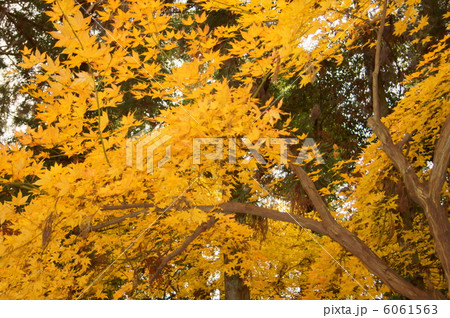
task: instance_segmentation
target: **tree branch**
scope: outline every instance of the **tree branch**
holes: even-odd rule
[[[393,290],[411,299],[431,299],[433,296],[411,284],[393,270],[379,257],[362,241],[354,234],[337,222],[331,214],[327,205],[321,196],[310,177],[302,167],[294,163],[292,159],[294,156],[289,151],[289,165],[296,175],[315,208],[317,210],[323,221],[322,223],[325,228],[325,234],[338,243],[346,250],[351,253],[360,260],[369,271],[376,275],[387,285]]]
[[[383,150],[391,160],[402,176],[409,194],[413,201],[420,205],[423,205],[424,195],[424,189],[413,169],[407,159],[403,154],[400,147],[401,143],[398,146],[394,144],[387,128],[381,121],[380,110],[379,88],[378,84],[380,65],[380,59],[382,39],[386,15],[387,5],[387,0],[384,0],[380,24],[380,28],[378,32],[377,39],[374,70],[372,75],[373,111],[374,115],[368,121],[368,125],[380,140]]]
[[[402,139],[397,143],[396,142],[395,146],[400,149],[411,140],[412,136],[418,131],[416,130],[415,130],[410,134],[411,133],[406,133]]]
[[[299,180],[303,188],[312,202],[315,208],[324,222],[335,222],[334,218],[331,214],[329,210],[327,205],[323,199],[309,176],[306,172],[300,165],[296,165],[293,161],[295,157],[291,151],[289,151],[289,167],[295,174]]]
[[[197,206],[197,208],[205,212],[221,212],[227,214],[232,214],[236,213],[243,214],[248,214],[262,217],[274,220],[286,222],[298,225],[301,224],[302,227],[306,228],[323,235],[326,235],[326,231],[324,226],[323,226],[322,222],[312,219],[286,213],[281,212],[274,210],[249,204],[242,203],[236,202],[229,202],[218,205],[217,207],[212,206]]]
[[[36,42],[24,29],[14,18],[7,10],[7,9],[3,7],[0,4],[0,12],[3,12],[11,23],[17,28],[17,29],[24,37],[33,47],[39,48],[38,44]]]
[[[326,235],[325,229],[320,221],[295,215],[292,215],[274,210],[249,204],[234,202],[227,202],[229,203],[224,203],[217,206],[209,205],[211,206],[195,206],[200,210],[206,212],[215,212],[227,214],[239,213],[240,214],[249,214],[263,217],[275,220],[292,223],[297,225],[300,224],[304,227],[320,234]],[[135,217],[143,213],[148,211],[148,209],[144,209],[119,217],[115,218],[99,224],[92,226],[91,230],[93,231],[117,224],[129,218]],[[102,207],[102,210],[120,210],[141,207],[151,208],[155,206],[147,203],[139,203],[137,204],[126,204],[115,206],[106,206]],[[158,208],[154,211],[161,211],[163,210]]]
[[[380,63],[381,45],[383,34],[386,15],[387,4],[387,0],[384,0],[383,5],[383,9],[381,18],[380,27],[377,37],[377,41],[375,59],[375,63],[374,70],[372,75],[373,81],[373,106],[374,116],[377,121],[381,118],[380,113],[380,106],[378,80],[379,73],[380,67]]]
[[[172,252],[161,259],[161,262],[152,277],[150,278],[149,283],[150,284],[160,275],[164,268],[169,262],[177,256],[181,254],[200,234],[206,231],[212,227],[217,221],[216,217],[211,217],[208,221],[203,223],[184,241],[182,245]]]
[[[136,211],[123,216],[112,219],[102,223],[96,225],[91,227],[91,231],[97,231],[106,227],[107,227],[120,223],[129,218],[137,217],[138,216],[148,211],[148,209],[144,209],[142,210]]]
[[[239,213],[259,216],[279,221],[292,223],[311,230],[320,234],[328,236],[340,244],[345,249],[358,258],[370,271],[376,275],[387,285],[393,290],[398,292],[411,299],[429,299],[433,296],[416,287],[405,280],[394,271],[354,234],[338,223],[333,219],[325,222],[277,211],[253,205],[236,202],[229,202],[214,206],[196,206],[196,208],[208,213],[213,212],[229,214]],[[163,260],[162,264],[166,264],[185,249],[189,243],[195,239],[202,231],[203,227],[197,230],[187,239],[188,244],[183,244],[180,248],[168,255]],[[303,173],[306,175],[302,183],[309,187],[315,187],[308,175],[299,167],[298,171],[303,172],[298,174],[303,177]],[[118,223],[131,216],[131,214],[108,221],[109,225]],[[94,228],[105,227],[105,223],[91,227]],[[137,206],[135,205],[123,205],[119,208],[126,206]],[[310,191],[315,191],[320,196],[317,191],[311,188]],[[321,202],[326,206],[324,201],[320,198]],[[331,215],[327,208],[327,214]],[[318,201],[316,197],[313,202]],[[134,212],[136,217],[139,214]]]
[[[429,185],[429,191],[431,198],[437,202],[440,200],[440,195],[442,188],[444,184],[450,159],[450,115],[448,115],[444,123],[440,133],[440,137],[436,146],[434,155],[433,160],[433,167],[430,174]]]
[[[423,184],[419,180],[415,172],[410,163],[404,155],[399,147],[394,144],[387,128],[381,121],[371,117],[368,121],[368,126],[372,129],[379,139],[381,143],[383,151],[385,152],[401,175],[410,196],[413,201],[422,206],[424,203],[424,199],[425,192]]]
[[[138,203],[134,204],[126,204],[111,206],[104,206],[100,209],[103,210],[122,210],[136,208],[149,208],[154,206],[154,205],[146,203]]]

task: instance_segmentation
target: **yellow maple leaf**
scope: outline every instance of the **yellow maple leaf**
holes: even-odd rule
[[[17,196],[12,196],[12,200],[10,202],[11,205],[15,206],[19,206],[24,205],[26,204],[29,197],[29,195],[27,196],[23,196],[21,191],[19,189],[19,192]]]
[[[182,22],[183,25],[185,25],[189,26],[193,24],[194,21],[189,15],[187,19],[183,19]]]
[[[405,32],[406,32],[407,28],[407,21],[405,20],[399,20],[401,21],[397,21],[394,25],[395,28],[394,35],[400,36],[401,35]]]

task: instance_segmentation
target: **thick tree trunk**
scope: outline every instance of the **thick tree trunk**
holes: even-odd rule
[[[232,275],[228,275],[224,274],[225,292],[225,300],[250,300],[250,292],[249,288],[245,284],[243,279],[237,274]],[[228,262],[228,258],[226,254],[224,254],[224,263],[227,264]],[[237,268],[238,272],[241,268]]]
[[[382,42],[382,37],[386,15],[387,4],[387,0],[384,0],[379,32],[378,31],[377,40],[372,90],[373,96],[373,111],[374,115],[369,119],[368,124],[372,129],[381,142],[383,150],[392,161],[394,165],[401,174],[410,198],[423,208],[429,225],[431,233],[434,239],[436,252],[442,264],[445,274],[450,293],[450,224],[448,220],[448,209],[442,205],[441,198],[441,192],[446,178],[448,166],[450,159],[450,115],[448,115],[442,127],[440,137],[436,145],[435,152],[433,158],[433,166],[428,180],[420,180],[408,159],[403,153],[399,144],[394,144],[388,129],[381,120],[382,114],[381,115],[380,89],[378,84],[379,78]]]
[[[424,208],[427,219],[430,227],[431,233],[434,239],[436,252],[441,262],[447,279],[448,293],[447,297],[450,297],[450,224],[447,217],[448,213],[446,208],[439,202],[432,202],[430,199],[428,203]]]
[[[430,231],[434,239],[436,252],[442,264],[447,281],[448,286],[450,291],[450,224],[448,220],[448,210],[441,202],[441,193],[444,182],[450,155],[450,116],[448,116],[441,131],[441,137],[437,144],[433,161],[434,165],[428,181],[421,182],[399,147],[393,143],[388,130],[382,122],[373,118],[369,119],[369,125],[374,131],[383,145],[382,149],[386,153],[402,176],[406,188],[411,199],[423,208],[426,217],[430,227]]]
[[[245,285],[243,280],[239,275],[235,274],[236,275],[230,275],[232,276],[225,275],[224,279],[225,281],[225,299],[228,300],[250,300],[250,292],[249,288]]]

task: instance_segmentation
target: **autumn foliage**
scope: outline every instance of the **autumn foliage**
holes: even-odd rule
[[[88,14],[75,0],[45,0],[53,6],[47,14],[56,30],[51,33],[62,53],[56,60],[44,53],[24,47],[21,68],[30,68],[36,76],[22,90],[33,98],[38,127],[16,131],[14,140],[0,147],[0,299],[200,299],[225,296],[224,280],[236,274],[245,285],[252,299],[298,299],[447,298],[450,281],[450,244],[448,163],[450,155],[450,85],[449,35],[436,39],[422,31],[428,24],[428,17],[419,15],[419,0],[373,1],[189,1],[185,3],[149,0],[105,1]],[[308,135],[296,126],[282,105],[291,90],[314,84],[326,62],[339,66],[353,49],[371,50],[373,57],[372,101],[368,101],[373,117],[359,126],[370,137],[354,158],[339,158],[339,144],[325,166],[317,163],[313,152],[300,166],[292,160],[296,147],[289,148],[290,158],[283,163],[279,154],[283,145],[269,142],[275,138],[294,138],[300,146]],[[383,65],[383,28],[392,28],[397,41],[407,46],[432,44],[400,85],[404,91],[390,110],[383,114],[379,79]],[[135,144],[151,132],[170,137],[171,159],[150,173],[135,166],[136,148],[133,152],[133,166],[127,164],[127,141]],[[222,138],[225,155],[218,160],[209,160],[203,154],[216,152],[215,145],[203,146],[201,163],[193,163],[193,140],[197,138]],[[133,112],[122,114],[117,109],[128,100],[155,101],[156,116],[141,118]],[[302,193],[311,208],[281,190],[287,179],[292,178],[291,192]],[[280,91],[262,99],[262,83],[267,80]],[[213,23],[211,19],[218,12],[232,16],[235,23]],[[248,150],[263,138],[258,150],[266,161],[260,164]],[[164,149],[155,153],[155,164],[165,156]],[[236,149],[236,163],[228,157],[230,149]]]

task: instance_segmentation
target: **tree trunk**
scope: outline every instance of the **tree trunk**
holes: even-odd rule
[[[225,299],[228,300],[250,300],[250,293],[249,288],[245,285],[243,279],[237,274],[235,274],[230,276],[227,275],[226,274],[224,278],[225,282]]]
[[[424,208],[427,219],[430,227],[431,233],[434,239],[435,243],[435,249],[438,256],[440,260],[446,276],[447,280],[448,291],[447,296],[450,297],[450,224],[448,221],[448,216],[447,208],[443,206],[440,202],[434,202],[430,199],[427,204]]]
[[[238,274],[230,275],[224,274],[225,290],[225,300],[250,300],[250,292],[249,288],[245,284],[242,278]],[[224,264],[228,264],[228,258],[226,254],[224,254]],[[238,272],[241,268],[237,268]]]

